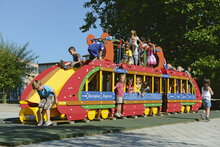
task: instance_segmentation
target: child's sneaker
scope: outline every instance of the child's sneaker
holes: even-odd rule
[[[204,121],[205,119],[205,114],[206,113],[202,112],[201,117]]]
[[[120,117],[122,117],[124,116],[120,113],[119,112]]]
[[[205,122],[209,122],[210,121],[208,117],[205,117]]]
[[[52,122],[51,121],[47,121],[43,126],[48,126],[52,124]]]
[[[117,113],[113,114],[117,117],[121,117],[119,113]]]
[[[65,69],[65,66],[67,65],[65,65],[63,60],[60,60],[59,67],[63,69]]]
[[[37,125],[38,126],[42,126],[43,124],[43,120],[40,120]]]

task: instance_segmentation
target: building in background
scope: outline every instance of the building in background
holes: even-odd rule
[[[60,62],[50,62],[48,63],[41,63],[37,64],[39,65],[39,74],[48,68],[53,66],[59,63]]]

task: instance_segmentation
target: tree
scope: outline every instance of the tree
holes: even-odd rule
[[[14,89],[17,87],[21,86],[24,76],[30,72],[30,70],[28,70],[27,64],[30,62],[35,60],[38,56],[34,55],[31,50],[27,50],[28,44],[28,43],[21,47],[13,43],[9,43],[5,41],[4,41],[3,37],[0,36],[0,91],[4,91],[4,95],[2,99],[4,104],[5,102],[6,104],[6,100],[9,89]]]
[[[219,48],[220,36],[220,14],[220,0],[195,0],[191,1],[187,0],[128,0],[92,0],[85,3],[84,8],[91,8],[91,11],[86,14],[85,21],[85,25],[79,28],[84,32],[87,31],[91,28],[96,28],[97,19],[101,21],[100,26],[104,29],[111,29],[112,34],[111,35],[117,38],[123,38],[127,40],[130,30],[135,29],[139,37],[142,36],[150,36],[151,40],[163,48],[167,62],[175,66],[181,65],[185,68],[189,66],[193,67],[196,78],[200,81],[203,76],[198,76],[198,71],[201,67],[198,63],[204,64],[200,61],[209,57],[211,57],[211,61],[217,61],[219,64],[220,58],[220,52]],[[216,70],[207,71],[211,68],[205,65],[202,74],[205,74],[205,71],[210,73],[211,79],[216,79],[218,76]],[[218,69],[217,64],[214,64],[212,69]]]

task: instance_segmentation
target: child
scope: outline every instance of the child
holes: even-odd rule
[[[137,42],[138,40],[141,44],[142,43],[138,36],[137,35],[136,31],[135,30],[131,30],[131,34],[129,39],[129,43],[132,43],[134,46],[133,59],[134,57],[134,65],[138,65],[138,59],[139,61],[138,56],[138,46]]]
[[[150,81],[145,81],[142,85],[141,90],[141,94],[143,98],[145,94],[145,93],[149,93],[150,91],[150,86],[149,88],[150,84]]]
[[[76,51],[75,47],[71,46],[68,50],[71,55],[72,55],[73,59],[74,62],[68,62],[64,64],[64,62],[65,61],[61,60],[59,66],[62,68],[66,70],[66,69],[70,69],[74,67],[80,67],[81,65],[81,61],[80,56]]]
[[[121,114],[122,108],[123,99],[124,95],[124,90],[125,78],[123,74],[121,74],[120,77],[119,82],[116,84],[114,89],[118,88],[117,89],[116,98],[116,102],[117,104],[115,116],[118,117],[122,117],[123,115]]]
[[[130,45],[127,43],[126,42],[124,51],[123,56],[123,63],[127,63],[128,67],[131,63],[131,61],[132,53],[130,49]]]
[[[43,85],[41,81],[35,80],[32,84],[33,89],[37,91],[39,95],[41,100],[40,101],[39,106],[38,104],[40,115],[40,120],[38,124],[36,125],[38,126],[48,126],[52,124],[52,122],[50,120],[50,109],[52,106],[54,102],[54,98],[57,105],[58,103],[58,102],[57,98],[56,93],[50,86],[44,85]],[[47,120],[47,122],[43,125],[43,110],[46,110]]]
[[[204,85],[201,89],[202,93],[202,100],[204,108],[202,115],[202,119],[205,119],[206,122],[209,122],[210,121],[209,118],[211,103],[211,95],[215,94],[214,93],[211,88],[210,85],[210,80],[208,79],[204,79]]]
[[[144,66],[144,51],[148,49],[149,47],[147,43],[146,38],[142,37],[141,38],[142,43],[140,44],[139,49],[140,56],[139,61],[141,66]]]
[[[88,48],[88,52],[90,53],[90,57],[89,61],[94,61],[98,59],[99,60],[103,59],[102,58],[102,54],[104,50],[104,46],[107,44],[107,40],[95,41],[95,39],[93,38],[91,39],[92,43],[93,44],[90,44]]]
[[[134,92],[133,79],[131,78],[128,79],[128,84],[126,86],[126,91],[129,92],[130,95],[133,91]]]
[[[153,65],[156,65],[156,59],[154,55],[154,54],[156,50],[155,45],[151,43],[151,41],[149,37],[147,40],[149,47],[149,49],[147,51],[147,65],[151,67],[153,67]]]
[[[137,77],[136,80],[136,92],[140,94],[141,96],[141,88],[142,84],[141,77]]]

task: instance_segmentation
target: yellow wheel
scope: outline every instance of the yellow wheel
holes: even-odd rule
[[[101,115],[103,119],[106,119],[107,118],[109,113],[108,109],[103,109],[105,110],[101,110]]]
[[[182,106],[181,109],[182,114],[185,110],[185,106]]]
[[[186,112],[189,113],[191,108],[190,106],[186,106]]]
[[[152,114],[155,115],[158,113],[158,108],[156,107],[152,107]]]
[[[145,108],[144,114],[147,116],[148,114],[149,116],[150,109],[149,108]]]
[[[88,112],[88,116],[89,120],[93,120],[95,118],[96,112],[95,110],[89,110]]]

